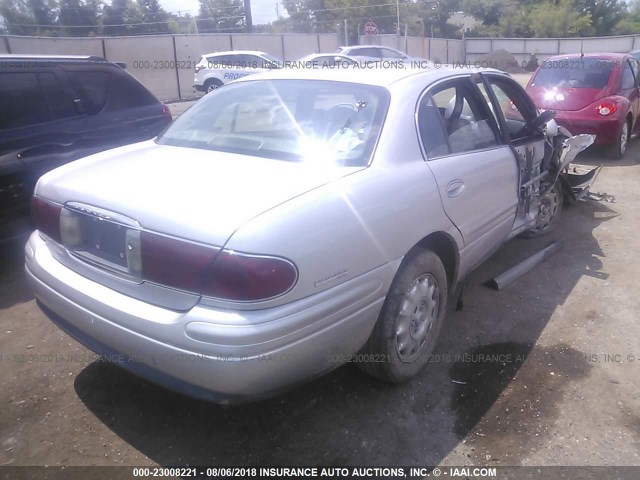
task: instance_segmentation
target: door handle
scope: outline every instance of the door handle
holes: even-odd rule
[[[451,181],[448,185],[446,189],[448,197],[453,198],[458,196],[463,193],[464,189],[465,189],[465,185],[463,181],[459,179]]]

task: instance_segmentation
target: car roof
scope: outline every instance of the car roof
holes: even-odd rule
[[[429,69],[397,68],[359,68],[355,65],[353,68],[337,69],[280,69],[241,78],[235,82],[262,80],[315,80],[336,81],[348,83],[356,83],[366,85],[388,87],[405,79],[420,76],[424,77],[424,83],[440,80],[459,75],[487,72],[496,73],[508,76],[505,72],[493,69],[447,68],[446,67]],[[376,74],[371,74],[374,69]]]
[[[371,48],[385,48],[399,51],[401,51],[397,49],[389,46],[384,45],[364,44],[360,44],[362,45],[344,46],[340,48],[346,49],[350,49]]]
[[[26,54],[0,54],[0,60],[16,62],[23,61],[28,62],[39,61],[62,62],[95,62],[110,63],[104,57],[85,55],[48,55]]]
[[[546,61],[553,61],[562,59],[589,58],[607,60],[613,60],[611,61],[621,60],[630,55],[627,53],[597,52],[592,52],[590,53],[585,53],[581,54],[579,53],[558,55],[547,58]]]
[[[208,53],[207,53],[202,56],[230,55],[235,54],[235,55],[240,54],[263,55],[264,55],[268,53],[262,51],[242,50],[235,50],[231,51],[220,51]]]

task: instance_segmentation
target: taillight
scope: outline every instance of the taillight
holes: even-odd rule
[[[254,301],[263,300],[279,296],[289,291],[295,284],[297,280],[297,270],[294,264],[287,260],[280,257],[249,255],[227,250],[223,250],[218,256],[208,277],[203,288],[203,295],[235,301]]]
[[[182,290],[200,293],[205,276],[220,249],[143,231],[140,234],[140,259],[138,263],[141,267],[141,275],[145,280]],[[136,246],[131,244],[130,253],[134,254]]]
[[[42,233],[59,243],[62,243],[60,228],[60,217],[62,206],[54,203],[48,202],[34,195],[31,202],[32,218],[36,228]]]
[[[608,102],[607,102],[599,104],[596,108],[596,110],[600,115],[605,116],[611,115],[617,111],[617,107],[615,104]]]
[[[162,108],[162,113],[167,117],[171,119],[172,117],[171,112],[168,106],[167,105],[163,105]]]

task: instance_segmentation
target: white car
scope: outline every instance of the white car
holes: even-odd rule
[[[195,90],[207,93],[220,87],[232,81],[243,77],[249,75],[283,67],[282,62],[275,57],[267,53],[259,51],[222,51],[203,55],[200,61],[195,68],[194,86]]]
[[[432,63],[428,60],[423,58],[412,57],[401,51],[390,47],[375,45],[359,45],[355,46],[343,46],[338,49],[339,54],[348,56],[357,60],[373,61],[380,62],[380,61],[401,62],[407,66],[421,68],[430,67]]]
[[[358,61],[345,55],[330,53],[317,53],[305,56],[298,60],[295,64],[302,65],[307,68],[330,68],[334,69],[341,68],[349,68],[358,63]]]

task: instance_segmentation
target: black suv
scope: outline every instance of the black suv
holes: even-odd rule
[[[125,65],[109,62],[103,58],[91,56],[50,56],[0,55],[0,242],[22,234],[28,226],[29,201],[37,180],[43,173],[68,162],[105,150],[155,137],[171,122],[171,115],[168,108],[157,100],[149,91],[124,69]]]

